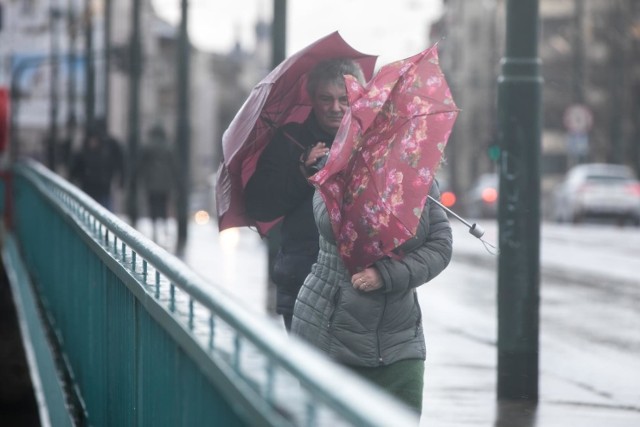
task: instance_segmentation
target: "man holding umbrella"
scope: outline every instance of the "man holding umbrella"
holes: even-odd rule
[[[306,180],[322,167],[348,106],[348,102],[344,79],[344,75],[352,75],[363,84],[364,78],[360,65],[352,59],[337,58],[319,62],[307,75],[306,89],[313,108],[303,123],[287,123],[277,131],[259,158],[256,169],[244,189],[244,200],[247,214],[256,221],[267,222],[282,218],[281,245],[275,260],[272,279],[277,286],[276,311],[283,316],[286,329],[290,330],[294,304],[299,290],[318,255],[318,231],[314,220],[312,202],[314,187]]]

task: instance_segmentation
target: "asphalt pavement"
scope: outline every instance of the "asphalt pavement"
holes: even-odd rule
[[[490,223],[484,236],[487,246],[467,233],[463,226],[454,223],[454,257],[448,269],[432,282],[420,289],[420,300],[423,312],[428,351],[425,379],[424,407],[421,426],[561,427],[570,426],[595,427],[640,427],[640,402],[622,405],[615,403],[606,393],[590,389],[588,367],[584,372],[583,382],[541,368],[539,378],[539,399],[537,403],[512,401],[498,402],[496,396],[497,361],[496,350],[496,318],[486,312],[495,312],[495,289],[485,284],[494,282],[497,257],[490,245],[497,246],[495,225]],[[188,242],[183,261],[208,281],[242,302],[249,311],[266,318],[285,334],[280,319],[267,310],[267,248],[255,231],[244,228],[228,230],[220,234],[214,221],[201,225],[190,223]],[[575,255],[584,262],[579,263],[572,257],[566,257],[564,269],[556,249],[542,248],[542,272],[558,281],[574,263],[574,274],[583,280],[606,273],[590,271],[594,264],[581,253]],[[613,277],[632,286],[639,283],[632,265],[618,259]],[[175,227],[170,223],[167,232],[159,238],[159,245],[170,248]],[[149,235],[148,228],[143,222],[140,230]],[[541,352],[540,359],[545,360],[545,354]]]

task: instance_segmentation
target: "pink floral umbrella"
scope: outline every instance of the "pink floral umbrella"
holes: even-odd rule
[[[398,256],[392,251],[415,234],[420,217],[458,112],[438,61],[436,45],[412,57],[383,66],[364,88],[351,76],[346,76],[347,92],[351,107],[345,116],[332,146],[327,165],[310,179],[319,190],[327,206],[340,254],[351,274],[361,270],[384,256]]]

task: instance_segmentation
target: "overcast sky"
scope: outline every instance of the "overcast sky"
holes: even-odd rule
[[[287,56],[295,52],[321,37],[338,30],[347,42],[362,52],[380,55],[378,65],[411,56],[427,47],[429,24],[441,14],[441,0],[288,0],[287,33]],[[253,48],[253,26],[258,16],[271,21],[272,0],[189,0],[190,10],[190,35],[193,43],[201,49],[223,53],[228,51],[238,37],[245,48]],[[180,0],[153,0],[159,13],[170,22],[178,22]]]

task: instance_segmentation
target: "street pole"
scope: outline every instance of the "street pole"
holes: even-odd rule
[[[67,106],[66,135],[67,145],[65,148],[65,163],[69,162],[68,156],[72,151],[77,122],[76,113],[76,47],[77,25],[77,13],[74,0],[67,0],[67,21],[69,42],[67,68]]]
[[[273,69],[285,59],[286,53],[286,20],[287,4],[286,0],[273,0],[273,15],[272,38],[272,48],[271,69]]]
[[[95,70],[93,46],[93,13],[90,0],[85,0],[85,86],[85,133],[90,132],[94,125],[95,117]]]
[[[624,164],[627,158],[627,154],[625,149],[623,125],[624,127],[624,115],[623,111],[628,104],[627,99],[628,86],[627,83],[627,70],[631,67],[627,63],[627,45],[629,41],[627,30],[629,26],[625,21],[628,19],[629,9],[625,3],[618,2],[611,5],[612,10],[611,12],[615,30],[611,31],[610,35],[612,56],[610,61],[612,66],[610,82],[612,98],[611,109],[612,122],[611,123],[610,138],[612,142],[612,151],[608,159],[614,163]]]
[[[56,165],[56,155],[58,135],[58,120],[59,98],[59,63],[60,49],[58,35],[58,23],[61,16],[61,11],[57,5],[51,7],[49,12],[50,24],[50,55],[51,59],[50,76],[50,105],[49,132],[47,140],[47,163],[49,168],[54,172]]]
[[[585,106],[585,47],[584,43],[585,25],[585,0],[573,0],[574,14],[574,19],[572,45],[573,54],[572,75],[572,97],[573,105],[580,106]],[[588,156],[588,148],[575,148],[577,144],[579,146],[584,145],[588,147],[588,132],[579,132],[581,133],[571,132],[567,135],[568,140],[567,155],[567,167],[570,168],[586,160]],[[579,143],[575,141],[585,141]]]
[[[177,81],[178,108],[176,134],[176,142],[180,164],[179,179],[179,190],[177,196],[177,212],[178,232],[176,248],[176,252],[179,256],[183,256],[188,234],[187,222],[190,187],[190,138],[189,115],[189,76],[190,46],[188,34],[188,0],[181,0],[181,19],[179,33]]]
[[[273,0],[273,7],[272,43],[271,62],[271,69],[273,69],[281,63],[286,58],[286,17],[287,7],[286,0]],[[276,285],[271,279],[276,256],[281,244],[281,221],[276,226],[272,227],[268,233],[266,238],[268,253],[268,270],[267,295],[266,308],[268,313],[275,313],[276,307]]]
[[[574,25],[572,49],[573,49],[573,67],[572,92],[573,102],[576,104],[584,104],[584,67],[585,63],[584,58],[584,0],[574,0]]]
[[[110,106],[110,81],[111,59],[111,31],[112,9],[112,0],[104,0],[104,84],[103,117],[105,125],[108,130]]]
[[[134,164],[138,158],[138,150],[140,133],[139,129],[140,99],[141,57],[140,25],[141,9],[141,0],[133,0],[132,4],[130,44],[129,56],[130,54],[128,113],[128,139],[129,163],[127,169],[127,196],[126,203],[128,216],[131,224],[135,227],[138,218],[137,191],[137,169]]]
[[[499,240],[500,252],[498,262],[498,366],[497,391],[498,399],[538,401],[539,299],[540,187],[541,87],[540,60],[537,53],[538,35],[538,0],[506,0],[506,45],[501,74],[498,80],[498,112],[500,156]]]

